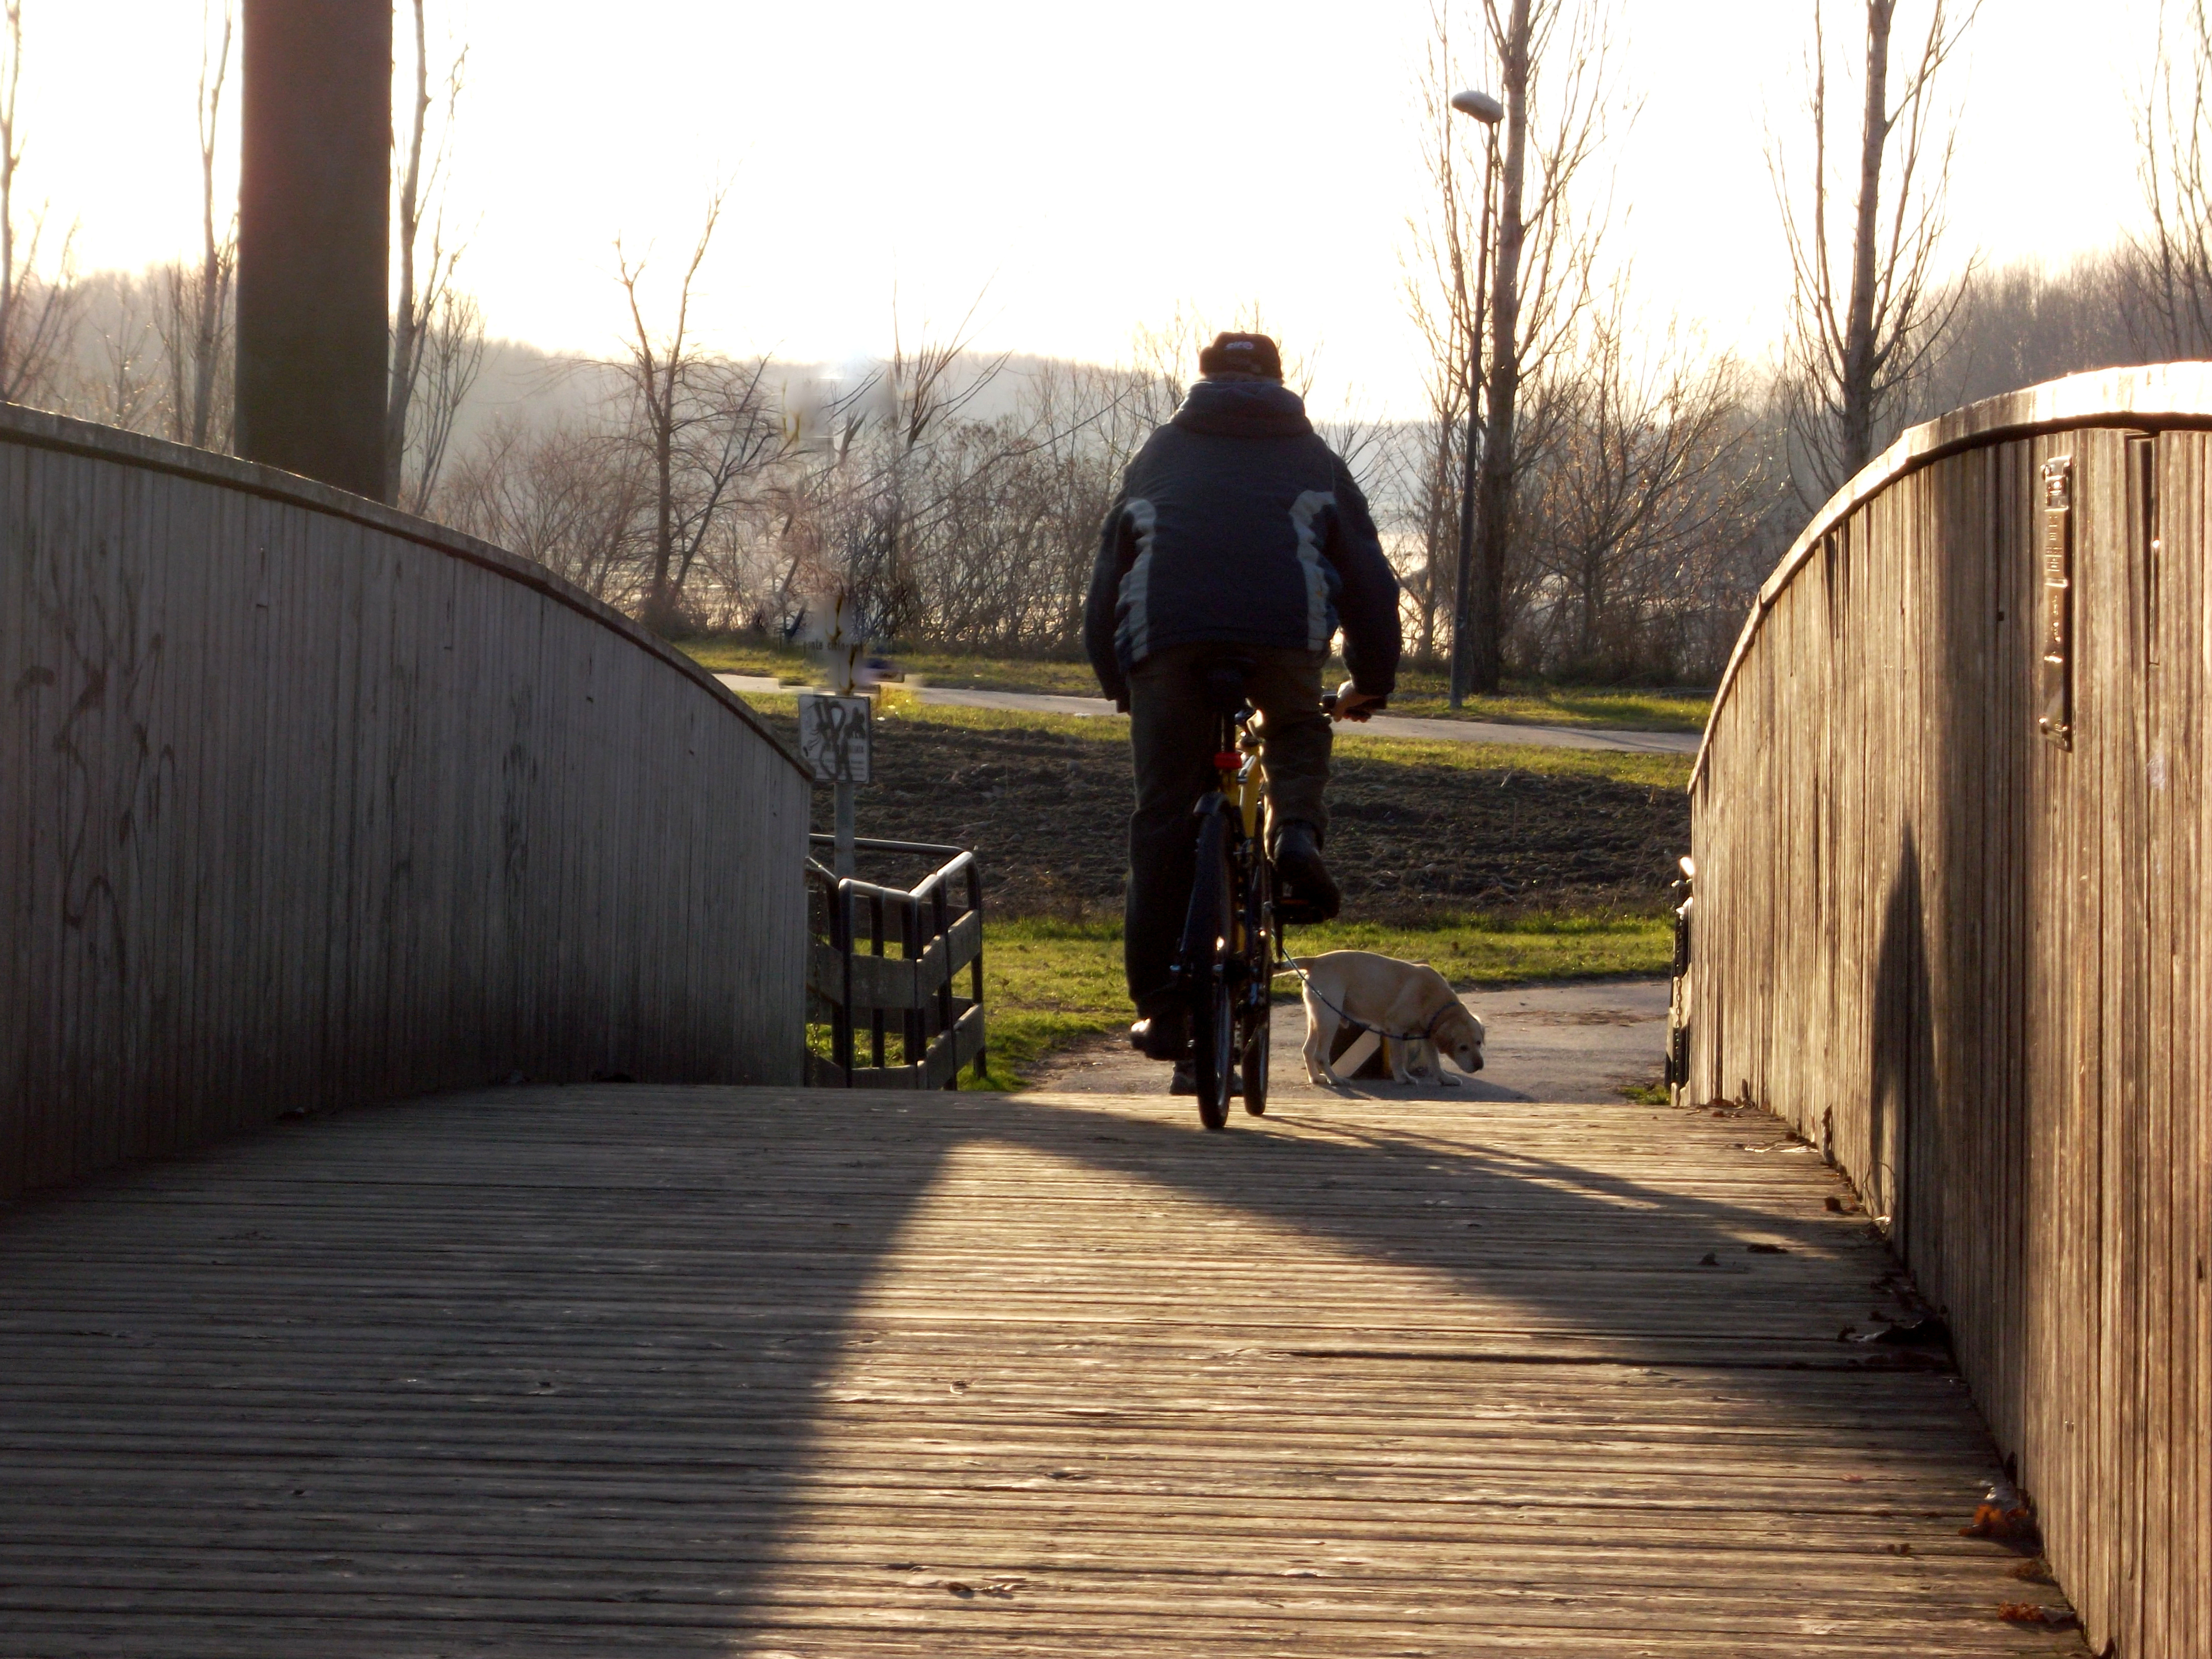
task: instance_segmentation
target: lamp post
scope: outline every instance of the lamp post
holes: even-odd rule
[[[1492,201],[1497,159],[1496,127],[1505,113],[1504,104],[1487,94],[1469,88],[1452,94],[1450,107],[1484,124],[1486,143],[1485,179],[1479,235],[1478,283],[1470,329],[1467,392],[1468,405],[1460,530],[1455,562],[1453,624],[1449,660],[1449,705],[1455,709],[1463,707],[1469,677],[1468,633],[1475,524],[1476,458],[1479,435],[1479,392],[1482,381],[1482,335],[1486,309]]]

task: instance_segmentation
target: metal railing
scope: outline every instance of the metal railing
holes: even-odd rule
[[[927,1089],[956,1087],[960,1066],[972,1062],[976,1078],[985,1075],[981,883],[974,854],[952,846],[860,837],[854,844],[861,854],[940,858],[940,867],[909,890],[836,875],[812,857],[808,860],[810,941],[807,980],[810,1027],[829,1026],[828,1057],[809,1044],[809,1081],[825,1086]],[[954,981],[963,967],[969,969],[969,995],[957,994]],[[817,848],[833,845],[834,836],[816,834],[809,838]],[[859,1063],[854,1051],[866,1036],[867,1064]],[[890,1064],[889,1048],[896,1039],[901,1064]]]

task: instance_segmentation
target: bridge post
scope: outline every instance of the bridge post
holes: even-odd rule
[[[239,455],[372,498],[382,493],[386,395],[392,14],[391,0],[245,0],[236,362],[236,439]]]

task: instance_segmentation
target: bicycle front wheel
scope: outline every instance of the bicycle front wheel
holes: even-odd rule
[[[1225,1128],[1229,1098],[1233,1090],[1239,1030],[1237,1006],[1239,986],[1231,966],[1234,906],[1224,815],[1218,811],[1206,815],[1200,832],[1191,904],[1186,927],[1184,960],[1188,966],[1194,1079],[1202,1123],[1211,1131]]]

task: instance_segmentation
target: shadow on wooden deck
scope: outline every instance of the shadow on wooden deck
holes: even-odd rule
[[[1992,1472],[1987,1437],[1948,1368],[1838,1339],[1890,1311],[1888,1255],[1863,1218],[1826,1210],[1833,1179],[1765,1119],[1720,1120],[1657,1108],[1346,1102],[1203,1135],[1180,1102],[623,1088],[495,1091],[342,1114],[20,1207],[0,1225],[0,1652],[13,1654],[872,1654],[2025,1653],[2078,1650],[2078,1638],[2001,1622],[2000,1603],[2058,1601],[2011,1572],[2021,1558],[1958,1533]]]

